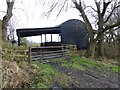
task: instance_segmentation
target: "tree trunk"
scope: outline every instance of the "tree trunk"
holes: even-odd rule
[[[95,44],[92,42],[91,42],[86,54],[86,57],[94,58],[95,56]]]
[[[95,52],[95,46],[94,39],[94,35],[92,31],[92,28],[89,27],[88,30],[89,28],[89,34],[90,42],[89,47],[86,54],[86,57],[94,58]]]
[[[0,53],[1,55],[2,45],[2,21],[0,19]]]
[[[0,19],[0,68],[2,64],[2,21]],[[0,82],[0,88],[2,88],[2,70],[0,70],[0,79],[1,77]]]
[[[2,21],[0,19],[0,40],[2,40]]]
[[[104,52],[103,46],[104,36],[103,32],[102,34],[100,34],[100,36],[98,40],[97,47],[98,45],[97,52],[98,56],[101,57],[103,56],[103,50]],[[101,32],[103,29],[104,23],[103,16],[100,15],[102,14],[98,15],[99,19],[98,26],[98,32],[101,33]]]
[[[6,16],[5,15],[2,21],[2,38],[3,42],[6,42],[7,32],[8,21]]]
[[[83,19],[86,25],[86,27],[88,31],[89,35],[90,43],[89,49],[87,51],[86,56],[89,57],[94,57],[94,35],[92,26],[85,12],[84,13],[84,9],[83,9],[81,1],[80,0],[79,5],[76,0],[72,0],[72,1],[75,5],[76,7],[79,11],[80,12]]]
[[[5,16],[3,17],[2,24],[2,39],[5,43],[6,42],[7,34],[7,30],[8,22],[12,16],[13,15],[12,12],[13,7],[15,0],[12,0],[11,2],[7,0],[6,0],[7,6],[7,12]]]
[[[120,31],[118,34],[117,40],[118,38],[118,51],[117,54],[118,52],[117,58],[119,62],[120,58]]]
[[[99,57],[102,57],[104,54],[103,41],[103,35],[101,35],[98,41],[98,45],[96,46],[98,46],[97,53]]]

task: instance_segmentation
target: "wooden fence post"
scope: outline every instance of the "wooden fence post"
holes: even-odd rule
[[[31,63],[31,47],[29,47],[29,53],[28,51],[29,54],[28,59],[28,63]]]
[[[43,58],[42,47],[40,50],[41,56],[41,61]]]

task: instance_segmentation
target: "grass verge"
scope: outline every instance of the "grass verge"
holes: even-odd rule
[[[32,64],[31,67],[33,72],[31,76],[32,76],[28,83],[27,82],[27,87],[32,88],[50,88],[55,84],[53,83],[57,83],[60,87],[64,87],[68,86],[68,84],[71,79],[71,77],[65,74],[61,73],[60,73],[55,69],[51,67],[51,66],[47,64],[43,64],[39,62],[36,62]]]
[[[70,67],[74,69],[80,70],[84,70],[88,68],[96,68],[104,70],[109,70],[113,72],[120,72],[120,67],[116,65],[102,63],[102,62],[95,60],[97,61],[85,58],[81,58],[78,56],[74,56],[71,61],[72,62],[66,61],[65,60],[63,64],[62,62],[62,66],[65,67]]]

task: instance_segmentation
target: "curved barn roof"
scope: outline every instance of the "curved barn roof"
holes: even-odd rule
[[[61,30],[60,28],[60,33],[62,37],[61,38],[62,42],[66,44],[73,44],[78,45],[78,49],[84,49],[88,48],[89,44],[89,42],[88,38],[89,38],[87,30],[85,23],[80,20],[74,19],[70,19],[72,20],[69,20],[61,24],[60,26]]]

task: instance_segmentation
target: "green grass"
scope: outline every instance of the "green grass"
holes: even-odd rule
[[[33,66],[35,69],[36,70],[37,70],[35,74],[34,74],[29,82],[30,87],[35,88],[46,88],[50,87],[52,83],[51,84],[52,80],[52,77],[56,77],[58,75],[58,71],[56,71],[56,70],[51,68],[49,65],[45,64],[38,63],[34,63]]]
[[[79,56],[75,56],[73,57],[71,62],[66,61],[61,65],[64,67],[70,67],[74,69],[80,70],[84,70],[88,68],[94,68],[94,67],[99,69],[106,70],[111,70],[113,72],[120,72],[120,67],[116,65],[109,64],[105,64],[101,62],[96,60],[97,61],[85,58],[80,58]]]
[[[35,72],[32,76],[32,77],[28,83],[28,87],[33,88],[50,88],[52,86],[53,82],[55,82],[59,83],[59,86],[60,84],[63,88],[63,86],[67,86],[67,85],[71,79],[71,77],[69,77],[69,76],[59,72],[54,68],[53,68],[48,64],[43,64],[39,62],[35,62],[37,63],[32,64],[33,69],[34,67]]]
[[[84,70],[86,69],[82,66],[78,64],[80,63],[75,62],[73,63],[71,63],[67,61],[66,61],[63,63],[62,64],[63,67],[67,67],[72,68],[76,70]]]
[[[31,43],[27,45],[30,47],[40,47],[40,43]]]

